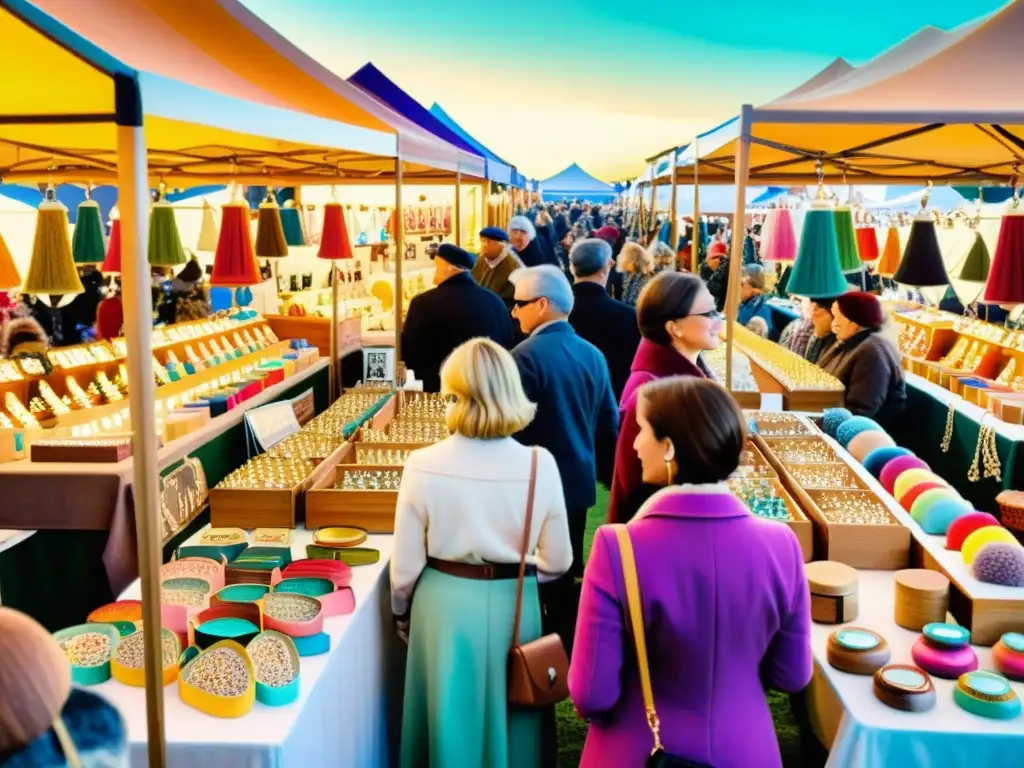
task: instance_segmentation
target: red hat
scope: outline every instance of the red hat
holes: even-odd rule
[[[721,241],[712,241],[708,248],[708,257],[720,256],[724,257],[728,255],[728,249],[725,243]]]
[[[881,304],[877,296],[866,292],[856,291],[842,294],[836,300],[842,315],[862,328],[876,329],[882,326],[885,318]]]
[[[620,236],[620,231],[617,227],[610,225],[606,225],[601,227],[594,232],[594,236],[605,241],[614,248]]]

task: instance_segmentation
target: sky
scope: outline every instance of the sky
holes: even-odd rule
[[[737,114],[740,104],[768,102],[810,78],[838,56],[858,66],[929,24],[948,30],[1005,6],[1008,0],[864,0],[854,5],[827,0],[698,0],[518,0],[514,4],[456,0],[242,0],[252,10],[327,67],[346,78],[369,60],[425,107],[437,101],[468,133],[530,177],[544,179],[574,162],[606,181],[636,177],[644,168],[644,158],[679,144]]]

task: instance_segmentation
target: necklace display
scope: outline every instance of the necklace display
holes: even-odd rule
[[[1001,461],[998,456],[998,447],[996,429],[985,421],[989,414],[983,415],[979,430],[979,436],[971,466],[968,471],[967,476],[968,480],[973,483],[978,482],[982,479],[999,479],[1002,475]]]
[[[954,402],[950,401],[948,408],[943,438],[940,445],[942,452],[946,453],[950,450],[954,427],[955,411]]]

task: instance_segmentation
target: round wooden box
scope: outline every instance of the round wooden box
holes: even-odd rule
[[[826,624],[840,624],[856,620],[858,613],[858,576],[856,570],[844,564],[831,561],[819,561],[805,564],[805,572],[809,583],[811,595],[811,615],[814,622]]]
[[[936,693],[930,677],[923,669],[909,665],[888,665],[875,672],[873,678],[873,686],[876,697],[886,705],[896,709],[913,712],[923,712],[931,709],[936,704]]]
[[[827,662],[835,668],[852,674],[871,675],[889,662],[891,654],[886,640],[873,631],[857,627],[838,629],[829,636],[827,647]]]
[[[907,569],[895,572],[895,620],[898,625],[911,631],[920,632],[927,624],[945,622],[948,609],[949,580],[941,573],[925,569]]]

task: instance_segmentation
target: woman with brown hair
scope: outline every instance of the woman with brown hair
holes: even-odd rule
[[[745,441],[744,417],[728,392],[716,383],[693,378],[671,377],[641,387],[636,415],[640,427],[631,447],[642,466],[642,481],[660,487],[624,529],[634,553],[650,677],[664,752],[679,759],[679,764],[781,768],[781,758],[764,688],[795,692],[811,681],[810,598],[799,542],[787,525],[755,517],[723,482],[736,470]],[[617,530],[607,525],[598,530],[586,569],[569,678],[570,693],[579,713],[590,722],[580,768],[644,765],[655,743],[641,691],[634,636],[622,617],[629,615]]]
[[[620,402],[620,431],[616,447],[608,522],[627,522],[654,489],[643,483],[640,463],[632,447],[639,430],[636,415],[637,389],[645,383],[671,376],[686,376],[700,378],[713,378],[701,359],[701,351],[718,348],[723,318],[716,308],[714,299],[700,278],[690,273],[664,272],[654,277],[641,295],[637,308],[638,325],[642,336]]]

